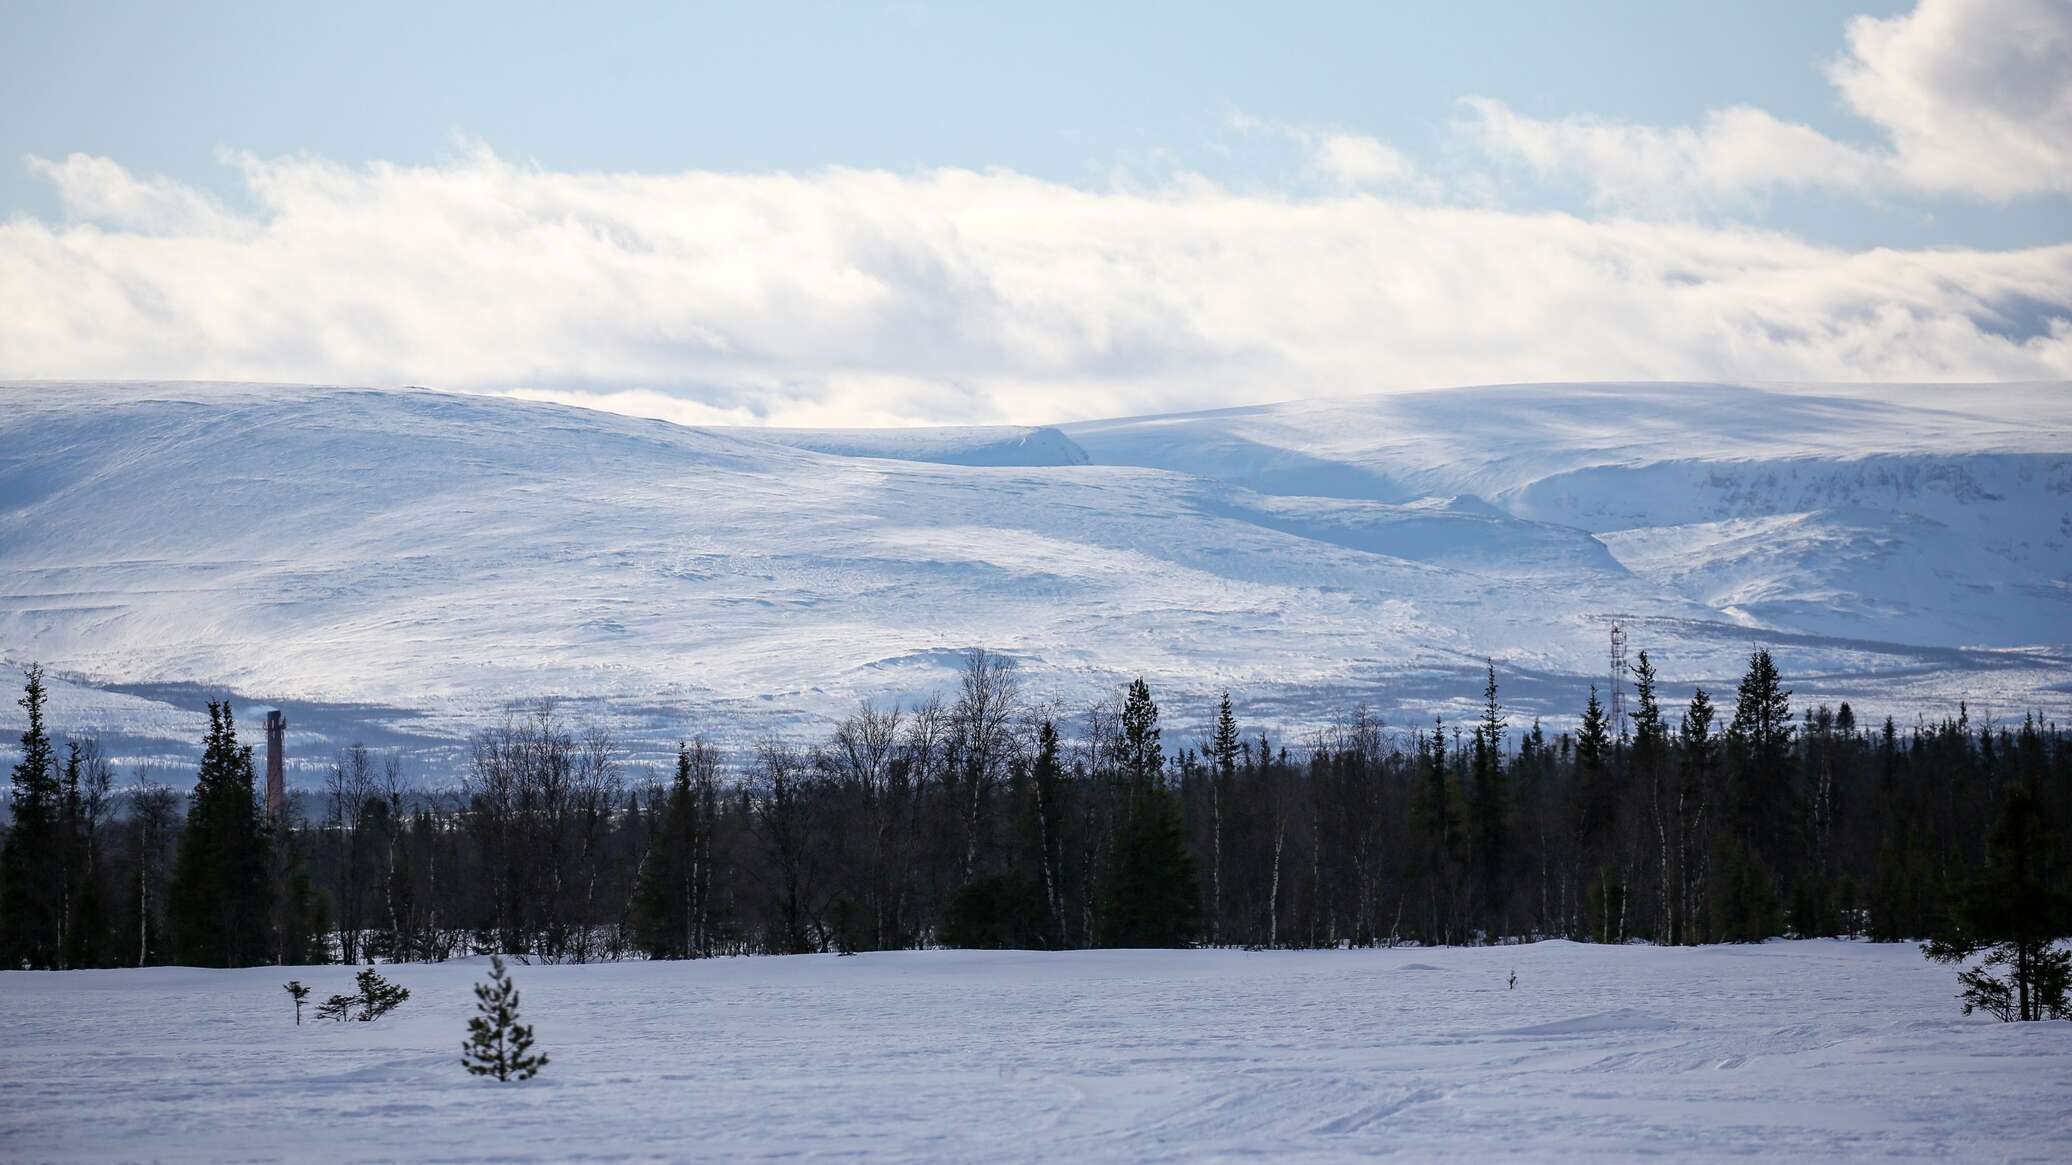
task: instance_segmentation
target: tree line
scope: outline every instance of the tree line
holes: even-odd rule
[[[1242,725],[1227,694],[1199,739],[1172,739],[1143,680],[1079,709],[1030,698],[1006,656],[970,652],[953,695],[909,707],[865,702],[816,744],[770,739],[733,755],[689,737],[660,778],[632,768],[606,732],[573,728],[545,707],[477,732],[457,788],[414,788],[396,757],[344,749],[318,792],[298,793],[278,821],[268,817],[228,703],[215,703],[190,794],[146,781],[121,790],[92,740],[56,744],[44,724],[42,673],[31,666],[20,703],[27,712],[0,872],[0,966],[43,967],[410,961],[492,952],[556,961],[958,947],[1233,946],[1272,948],[1497,942],[1538,938],[1677,944],[1750,941],[1781,935],[1953,940],[1994,896],[1979,887],[2019,865],[2037,932],[2069,932],[2072,748],[2054,724],[1976,725],[1964,710],[1938,723],[1863,722],[1848,704],[1794,709],[1771,655],[1758,649],[1730,697],[1694,690],[1670,703],[1641,652],[1623,725],[1592,688],[1573,731],[1512,722],[1492,665],[1473,720],[1388,727],[1362,709],[1297,743]]]

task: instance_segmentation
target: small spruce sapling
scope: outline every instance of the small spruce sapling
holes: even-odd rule
[[[296,980],[291,980],[284,985],[284,989],[290,994],[294,1002],[296,1025],[301,1026],[302,1008],[305,1000],[310,993],[310,988]]]
[[[357,1001],[355,996],[343,994],[334,994],[315,1006],[316,1018],[342,1022],[348,1018],[352,1008]]]
[[[528,1080],[548,1063],[548,1056],[531,1054],[532,1027],[517,1022],[519,996],[500,956],[492,956],[490,981],[475,985],[478,1013],[468,1024],[469,1039],[463,1043],[463,1063],[469,1073],[480,1076],[492,1076],[499,1081]]]
[[[356,976],[358,994],[354,999],[361,1009],[358,1019],[363,1022],[371,1022],[409,999],[409,990],[384,979],[372,965]]]
[[[2016,784],[2005,794],[1998,819],[1989,834],[1986,865],[1960,892],[1948,926],[1922,947],[1932,961],[1961,964],[1984,951],[1983,961],[1959,972],[1964,1015],[1981,1010],[2004,1022],[2072,1018],[2072,953],[2057,941],[2072,928],[2072,900],[2053,883],[2051,856],[2063,840],[2055,837],[2035,787]]]

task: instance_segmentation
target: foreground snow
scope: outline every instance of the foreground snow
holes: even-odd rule
[[[322,995],[349,987],[350,968],[5,973],[0,989],[0,1156],[10,1160],[509,1159],[674,1159],[1195,1160],[1260,1155],[1284,1158],[1622,1159],[1663,1154],[1706,1159],[1959,1158],[1970,1161],[2072,1159],[2072,1024],[2000,1025],[1959,1016],[1950,973],[1906,946],[1807,942],[1690,950],[1576,946],[1350,952],[939,952],[515,969],[525,1011],[553,1063],[531,1084],[499,1086],[464,1075],[458,1053],[481,962],[393,968],[413,999],[381,1022],[293,1026],[281,982],[296,974]]]

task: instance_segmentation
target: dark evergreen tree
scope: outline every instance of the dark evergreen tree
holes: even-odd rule
[[[277,899],[280,904],[280,914],[276,921],[276,961],[282,965],[315,965],[331,961],[326,939],[330,928],[323,895],[317,890],[305,861],[297,854],[289,865]]]
[[[1701,688],[1695,690],[1680,719],[1676,742],[1675,824],[1677,831],[1673,841],[1674,889],[1675,897],[1673,942],[1696,943],[1703,938],[1700,901],[1705,867],[1704,832],[1711,820],[1710,806],[1715,782],[1716,754],[1715,711],[1708,694]]]
[[[17,703],[27,712],[27,724],[20,738],[21,756],[11,772],[11,804],[13,819],[0,868],[0,966],[42,968],[58,967],[63,954],[64,887],[67,841],[61,834],[62,796],[56,756],[44,722],[45,689],[41,667],[32,663],[26,670],[24,694]]]
[[[1105,886],[1102,945],[1121,947],[1174,947],[1191,945],[1198,935],[1199,889],[1175,798],[1165,782],[1158,709],[1143,678],[1130,685],[1121,714],[1118,748],[1124,782],[1124,803]]]
[[[692,953],[692,881],[697,809],[692,784],[692,760],[688,745],[679,743],[673,780],[661,812],[656,814],[646,854],[640,865],[634,912],[635,941],[652,959],[688,958]]]
[[[1784,687],[1769,651],[1757,648],[1739,686],[1734,714],[1727,731],[1727,816],[1713,849],[1713,938],[1725,941],[1757,941],[1778,932],[1785,895],[1779,874],[1789,857],[1787,847],[1794,768],[1792,746],[1795,730],[1789,707],[1790,690]]]
[[[2067,992],[2072,983],[2072,953],[2056,941],[2072,934],[2072,899],[2065,887],[2067,837],[2053,834],[2035,789],[2019,783],[2008,790],[1988,839],[1986,865],[1964,887],[1946,927],[1922,948],[1932,960],[1961,964],[1983,951],[1982,963],[1959,972],[1965,1015],[1981,1009],[2005,1022],[2072,1017]]]
[[[210,728],[169,886],[169,913],[173,927],[175,959],[183,964],[209,966],[246,966],[265,962],[272,951],[269,837],[254,790],[252,750],[237,743],[231,708],[227,702],[209,702]]]
[[[1209,776],[1210,810],[1210,881],[1207,929],[1208,941],[1213,945],[1221,942],[1224,910],[1224,854],[1228,832],[1226,824],[1226,806],[1234,791],[1238,759],[1243,747],[1229,692],[1225,689],[1220,698],[1208,756],[1212,764]]]
[[[519,1022],[519,993],[507,973],[502,956],[492,956],[490,981],[475,985],[478,1014],[468,1022],[468,1038],[463,1045],[463,1064],[471,1075],[492,1077],[501,1082],[530,1079],[549,1063],[548,1055],[532,1053],[533,1035],[531,1026]]]
[[[1145,681],[1140,677],[1129,686],[1121,713],[1118,751],[1123,773],[1133,793],[1163,779],[1164,757],[1160,738],[1159,711]]]
[[[1582,897],[1588,909],[1583,934],[1600,942],[1614,941],[1622,912],[1621,885],[1615,863],[1615,847],[1620,800],[1613,767],[1613,745],[1608,717],[1592,685],[1575,742],[1576,850]]]
[[[361,1011],[357,1018],[360,1022],[372,1022],[407,1001],[410,996],[409,990],[384,978],[372,965],[356,974],[354,1001]]]
[[[1492,938],[1501,937],[1503,930],[1501,919],[1506,896],[1505,835],[1509,804],[1503,749],[1506,724],[1498,698],[1493,662],[1488,660],[1482,717],[1473,733],[1470,805],[1470,835],[1485,932]]]
[[[1630,718],[1631,740],[1628,755],[1630,784],[1644,800],[1644,810],[1632,816],[1635,830],[1646,835],[1633,839],[1636,851],[1651,853],[1655,875],[1656,917],[1654,932],[1657,941],[1674,941],[1674,856],[1671,843],[1676,809],[1669,783],[1669,733],[1658,700],[1655,669],[1647,651],[1640,651],[1633,672],[1635,683],[1635,709]]]

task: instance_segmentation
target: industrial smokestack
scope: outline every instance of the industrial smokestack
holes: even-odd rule
[[[265,720],[266,740],[266,802],[269,818],[278,819],[283,811],[285,798],[284,765],[284,740],[286,721],[283,711],[275,710],[268,713]]]

